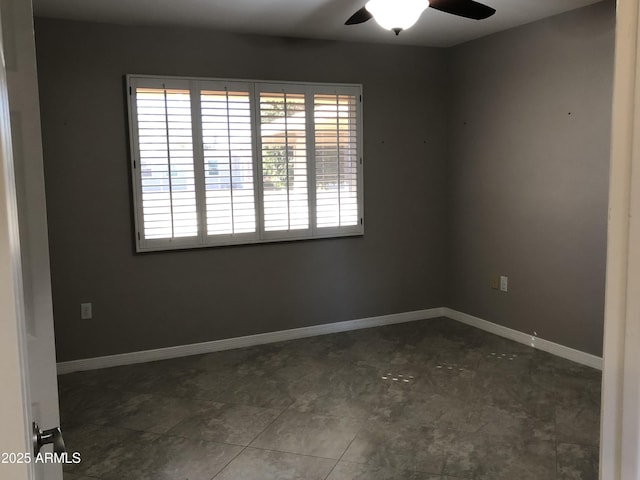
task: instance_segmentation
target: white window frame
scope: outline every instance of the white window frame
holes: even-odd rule
[[[360,236],[364,234],[363,169],[363,139],[362,84],[339,84],[265,81],[191,77],[171,77],[128,74],[126,78],[128,105],[132,184],[133,191],[136,247],[138,252],[208,247],[337,237]],[[141,168],[135,95],[136,87],[189,89],[191,102],[192,134],[197,213],[198,233],[195,237],[144,239]],[[256,216],[256,231],[252,233],[243,233],[216,235],[208,235],[206,227],[206,192],[204,174],[205,165],[202,139],[200,90],[224,90],[225,87],[249,92],[251,112],[252,158],[254,181],[254,200]],[[260,92],[278,93],[282,91],[292,94],[299,93],[305,94],[305,122],[309,228],[297,230],[265,231],[264,224],[262,158],[260,123]],[[316,224],[315,139],[314,94],[354,95],[356,99],[357,197],[358,225],[319,228]]]

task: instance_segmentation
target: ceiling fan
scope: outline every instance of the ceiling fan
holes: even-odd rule
[[[497,11],[491,7],[471,0],[369,0],[366,5],[357,11],[346,21],[344,25],[353,25],[363,23],[374,18],[379,25],[398,34],[402,31],[412,26],[418,19],[424,10],[429,7],[451,14],[471,19],[479,20],[488,18]]]

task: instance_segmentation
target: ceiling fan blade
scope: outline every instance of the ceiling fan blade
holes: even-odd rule
[[[362,7],[349,18],[345,23],[345,25],[353,25],[363,23],[374,17],[365,7]]]
[[[429,7],[451,14],[467,18],[478,20],[485,19],[493,15],[497,11],[494,9],[486,5],[470,0],[430,0]]]

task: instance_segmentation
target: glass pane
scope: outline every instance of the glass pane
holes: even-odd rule
[[[260,93],[260,116],[261,132],[264,217],[266,231],[280,231],[309,229],[307,170],[305,105],[304,94],[268,93]]]
[[[207,231],[209,235],[255,232],[256,227],[252,149],[250,97],[248,92],[214,91],[201,91],[201,106],[206,195]]]
[[[136,101],[142,194],[143,222],[144,239],[170,238],[196,236],[198,232],[194,174],[190,95],[189,90],[169,89],[136,88]]]
[[[316,189],[316,204],[317,228],[330,227],[350,226],[358,224],[358,192],[357,119],[356,97],[352,95],[316,94],[314,98]]]

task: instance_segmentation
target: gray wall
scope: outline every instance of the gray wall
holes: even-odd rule
[[[434,49],[253,37],[183,29],[138,28],[38,19],[36,28],[58,361],[170,346],[440,306],[445,301],[445,177],[446,51]],[[357,83],[364,84],[365,166],[365,237],[139,254],[134,254],[125,99],[122,80],[125,73]],[[94,302],[94,321],[80,321],[79,303]]]
[[[602,351],[609,149],[615,15],[615,2],[608,1],[456,47],[450,50],[452,95],[450,123],[449,206],[449,245],[450,273],[447,303],[449,307],[528,333],[599,356]],[[509,275],[510,290],[507,294],[489,288],[493,273]]]
[[[272,38],[181,29],[139,28],[39,19],[36,23],[57,350],[59,361],[163,347],[427,308],[445,306],[597,355],[601,354],[604,285],[607,191],[615,4],[608,1],[446,50]],[[134,254],[125,100],[122,77],[125,73],[357,83],[364,84],[365,164],[365,237],[139,254]],[[510,291],[505,294],[489,288],[491,274],[509,275]],[[94,321],[80,321],[79,303],[94,302]]]

